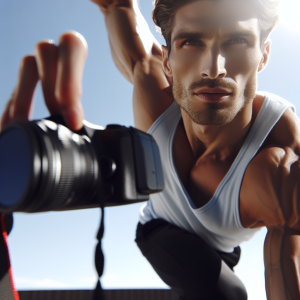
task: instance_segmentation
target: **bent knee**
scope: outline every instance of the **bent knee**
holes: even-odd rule
[[[247,300],[248,298],[246,289],[243,283],[226,264],[223,260],[222,262],[220,276],[218,282],[217,287],[220,294],[222,295],[222,299],[235,300]]]

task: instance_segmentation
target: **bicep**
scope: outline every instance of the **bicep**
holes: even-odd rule
[[[152,34],[145,20],[137,7],[137,1],[132,1],[133,5],[113,7],[105,12],[105,20],[113,59],[118,69],[128,81],[134,84],[133,103],[135,126],[143,131],[147,131],[153,123],[167,108],[173,101],[170,84],[166,78],[162,68],[162,52],[161,47]]]
[[[278,226],[287,226],[292,227],[299,223],[298,216],[300,212],[299,208],[300,193],[298,197],[297,191],[300,180],[300,163],[299,158],[290,147],[282,148],[274,146],[265,148],[252,160],[247,169],[244,177],[241,192],[241,200],[243,199],[247,211],[255,220],[264,222],[267,227]]]

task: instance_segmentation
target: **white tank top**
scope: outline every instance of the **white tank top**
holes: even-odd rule
[[[149,201],[141,207],[140,214],[140,222],[143,224],[153,219],[162,219],[189,232],[201,237],[215,249],[225,252],[232,252],[234,248],[244,241],[249,240],[260,228],[256,229],[244,228],[241,223],[239,212],[239,197],[242,181],[246,168],[261,146],[271,130],[280,118],[287,108],[291,108],[295,113],[295,108],[292,104],[277,96],[267,93],[263,93],[265,100],[253,125],[243,145],[229,170],[219,185],[210,201],[204,206],[200,208],[196,208],[179,178],[173,163],[172,150],[174,135],[181,117],[181,111],[179,105],[174,101],[168,109],[156,120],[148,131],[155,139],[159,147],[164,175],[165,187],[161,193],[151,195]]]

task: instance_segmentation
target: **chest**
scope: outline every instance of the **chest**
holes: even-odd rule
[[[201,208],[207,204],[213,196],[218,187],[229,170],[236,155],[233,155],[231,159],[224,160],[222,161],[211,158],[204,158],[195,160],[183,127],[183,125],[179,125],[174,136],[173,145],[173,160],[178,176],[188,193],[196,208]]]
[[[183,126],[179,125],[174,136],[172,154],[173,152],[173,162],[179,178],[185,188],[196,208],[200,208],[206,205],[213,196],[232,165],[238,153],[238,151],[232,155],[229,159],[220,161],[212,158],[208,158],[201,160],[195,160],[185,133]],[[245,228],[256,228],[264,226],[264,222],[253,220],[250,213],[248,213],[247,204],[241,197],[239,204],[241,221]],[[261,149],[267,147],[270,142],[267,139],[262,146]],[[241,195],[244,187],[242,184],[241,191]]]
[[[183,123],[179,123],[174,136],[172,152],[173,150],[173,160],[178,176],[188,193],[196,208],[204,207],[208,203],[215,193],[218,187],[226,175],[235,159],[244,141],[241,142],[231,154],[225,159],[206,158],[201,160],[194,158],[190,144],[187,138]],[[252,111],[253,122],[255,121],[264,101],[264,97],[258,95],[253,102]],[[265,147],[271,142],[266,140],[262,147]],[[242,209],[243,204],[241,201],[240,205],[240,209]]]

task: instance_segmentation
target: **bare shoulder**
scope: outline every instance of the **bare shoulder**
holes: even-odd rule
[[[272,130],[269,135],[264,144],[267,146],[271,144],[275,145],[282,148],[288,147],[294,150],[298,154],[300,154],[300,122],[296,114],[289,109],[287,109]]]
[[[133,78],[134,89],[133,92],[133,105],[135,126],[141,130],[147,131],[158,117],[171,105],[174,100],[172,93],[172,89],[163,71],[161,54],[158,49],[155,50],[144,59],[137,62],[134,69]]]
[[[300,124],[298,118],[292,111],[288,109],[274,127],[260,150],[247,167],[242,184],[240,196],[240,212],[242,223],[245,227],[251,227],[257,222],[262,221],[267,227],[275,225],[291,224],[296,221],[295,209],[298,199],[295,198],[295,190],[300,179],[300,163],[299,159],[300,151]]]

